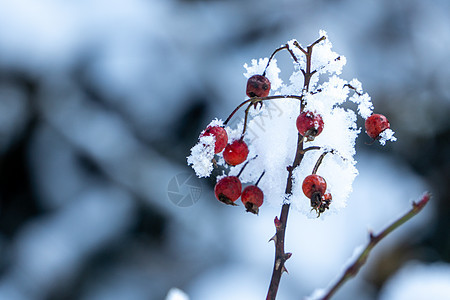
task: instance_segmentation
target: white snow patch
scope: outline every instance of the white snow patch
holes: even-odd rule
[[[215,138],[212,134],[209,136],[203,136],[199,138],[199,142],[193,147],[191,149],[191,155],[187,157],[188,165],[192,165],[192,166],[195,171],[197,176],[201,178],[202,177],[209,177],[213,169],[213,164],[212,159],[214,158]]]
[[[379,137],[380,137],[379,141],[382,146],[383,146],[387,143],[385,142],[388,141],[394,142],[398,139],[395,137],[394,136],[395,132],[388,128],[380,133]]]
[[[177,288],[174,288],[170,289],[167,295],[166,300],[189,300],[189,298],[186,293],[185,293],[181,290]]]

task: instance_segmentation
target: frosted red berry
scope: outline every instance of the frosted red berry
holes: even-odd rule
[[[271,84],[269,80],[264,76],[260,75],[253,75],[248,79],[247,84],[246,92],[247,96],[252,97],[250,98],[257,97],[264,97],[268,96],[269,92],[270,92]]]
[[[366,119],[365,124],[366,133],[373,139],[377,139],[382,132],[387,129],[390,128],[390,124],[388,120],[384,115],[378,114],[373,114],[368,118]]]
[[[228,176],[219,180],[216,184],[214,190],[215,195],[218,200],[226,204],[231,205],[237,205],[233,203],[241,196],[242,190],[242,185],[238,177],[234,176]]]
[[[319,193],[321,198],[324,195],[327,187],[327,184],[324,178],[316,174],[314,174],[307,176],[304,180],[302,185],[302,189],[307,198],[311,198],[315,193]]]
[[[305,137],[309,140],[312,140],[322,132],[324,127],[324,123],[321,115],[314,113],[310,111],[306,111],[301,113],[298,117],[296,121],[296,125],[298,130],[301,135]]]
[[[256,214],[258,214],[259,210],[259,208],[263,203],[264,195],[261,189],[255,185],[251,185],[244,188],[244,189],[241,196],[241,200],[245,207],[247,211]]]
[[[223,127],[219,126],[208,126],[205,131],[201,134],[201,138],[203,136],[211,136],[211,135],[215,137],[215,150],[214,150],[216,154],[221,152],[226,146],[228,142],[228,136],[226,131]]]
[[[239,140],[234,140],[232,143],[227,145],[224,150],[223,155],[225,162],[230,165],[235,166],[240,164],[246,160],[249,152],[247,144],[241,139],[237,139]]]

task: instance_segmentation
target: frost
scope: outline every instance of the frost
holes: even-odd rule
[[[206,129],[201,132],[200,137],[198,142],[195,146],[191,148],[191,154],[187,158],[187,163],[192,166],[198,177],[209,177],[213,169],[213,163],[215,143],[215,137],[211,135],[212,136],[202,136]],[[215,118],[205,127],[223,126],[223,120]]]
[[[248,71],[243,75],[247,78],[248,78],[256,74],[261,74],[264,72],[264,68],[265,68],[267,64],[269,59],[267,58],[260,58],[259,60],[253,59],[252,58],[251,65],[250,67],[247,63],[244,64],[244,68]]]
[[[279,77],[280,70],[277,65],[276,59],[273,59],[267,69],[265,75],[269,80],[271,84],[271,90],[277,90],[282,85],[282,81]],[[251,66],[244,64],[244,68],[248,71],[243,75],[247,78],[251,77],[251,76],[259,74],[263,74],[265,68],[266,68],[269,58],[260,58],[259,60],[253,59],[251,62]]]
[[[358,106],[358,113],[365,119],[366,119],[372,114],[373,108],[373,104],[372,104],[370,96],[366,93],[363,92],[362,85],[357,79],[352,79],[349,83],[349,87],[353,89],[355,93],[351,96],[349,100],[357,104]]]
[[[373,110],[373,104],[372,104],[370,96],[366,93],[359,95],[358,94],[354,94],[350,99],[354,103],[358,104],[358,113],[365,119],[366,119],[372,114]]]
[[[223,126],[223,121],[220,119],[214,118],[216,119],[214,119],[206,126],[208,127]]]
[[[213,169],[213,164],[212,160],[214,157],[214,151],[215,139],[213,135],[209,136],[204,136],[199,138],[199,142],[193,147],[191,149],[191,155],[187,159],[188,165],[192,165],[192,166],[195,171],[197,176],[201,178],[202,177],[209,177]]]
[[[379,138],[380,136],[379,141],[382,146],[383,146],[387,143],[385,142],[388,141],[395,142],[397,139],[394,135],[395,132],[388,128],[380,133]]]
[[[177,288],[172,288],[168,293],[166,299],[164,300],[189,300],[189,297],[181,290]]]

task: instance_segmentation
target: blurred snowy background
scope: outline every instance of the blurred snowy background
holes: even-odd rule
[[[186,164],[186,157],[204,126],[215,117],[224,118],[245,96],[244,64],[253,58],[266,57],[278,46],[293,38],[305,45],[315,40],[320,28],[327,31],[335,51],[347,57],[343,79],[358,78],[372,98],[377,112],[387,115],[399,141],[382,148],[377,145],[367,146],[368,139],[362,134],[358,140],[357,155],[359,173],[348,206],[342,213],[319,220],[310,220],[293,211],[288,222],[286,249],[294,254],[287,264],[290,274],[281,279],[279,300],[299,299],[327,286],[340,272],[355,248],[367,242],[367,229],[379,230],[410,207],[411,201],[419,198],[424,190],[430,190],[434,197],[424,212],[380,244],[359,276],[345,285],[334,299],[426,299],[449,299],[450,273],[450,38],[450,2],[446,0],[374,1],[338,0],[282,1],[122,0],[60,1],[0,0],[0,300],[54,300],[58,299],[111,300],[164,299],[171,287],[181,288],[194,300],[263,299],[270,279],[274,248],[267,241],[274,232],[273,221],[280,208],[263,206],[258,218],[241,210],[224,206],[214,199],[211,180],[196,181],[198,202],[177,206],[168,197],[169,182],[175,178],[180,186],[179,195],[188,195],[188,186],[181,183],[194,172]],[[287,53],[277,56],[280,68],[288,75],[292,68]],[[416,297],[400,298],[411,285],[423,291],[412,294]]]

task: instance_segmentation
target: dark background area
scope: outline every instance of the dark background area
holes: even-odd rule
[[[267,287],[273,255],[271,246],[264,250],[265,267],[256,267],[260,262],[245,255],[252,239],[266,243],[277,208],[268,208],[259,220],[238,215],[213,200],[212,191],[213,179],[201,179],[201,200],[190,207],[178,207],[167,198],[169,181],[193,172],[186,164],[186,157],[203,127],[216,117],[224,119],[244,97],[245,82],[243,64],[254,58],[266,57],[280,45],[293,38],[305,45],[315,40],[320,28],[327,31],[335,51],[347,57],[344,79],[358,78],[372,98],[376,111],[388,116],[399,141],[384,147],[365,145],[367,138],[361,134],[356,149],[362,152],[360,176],[376,181],[370,174],[384,174],[392,187],[382,196],[394,202],[397,196],[406,196],[400,207],[392,203],[392,215],[373,226],[380,229],[408,206],[407,202],[420,197],[420,191],[431,190],[433,203],[417,227],[410,227],[374,256],[365,273],[335,299],[347,299],[358,292],[358,299],[378,299],[383,286],[396,271],[410,260],[447,265],[450,261],[450,79],[450,4],[446,1],[266,1],[125,1],[35,2],[24,1],[0,1],[0,299],[163,299],[171,287],[180,287],[195,299],[220,299],[207,292],[211,279],[227,287],[228,299],[261,299]],[[295,272],[313,272],[288,268],[295,275],[283,279],[281,299],[299,298],[327,284],[340,269],[316,270],[324,282],[296,284]],[[230,268],[235,265],[257,274],[240,290],[234,280],[219,282],[221,276],[245,274]],[[356,242],[347,242],[344,257],[350,257],[352,249],[365,242],[364,224]],[[360,200],[358,196],[381,193],[385,187],[374,185],[350,198],[349,203]],[[246,242],[236,245],[236,227],[251,224],[247,231],[241,232]],[[383,201],[388,206],[368,214],[376,218],[390,211],[389,201]],[[289,70],[287,53],[279,56],[279,64]],[[256,234],[250,229],[261,223],[267,228]],[[365,224],[364,213],[351,210]],[[343,222],[353,223],[347,215]],[[287,229],[296,231],[295,224]]]

